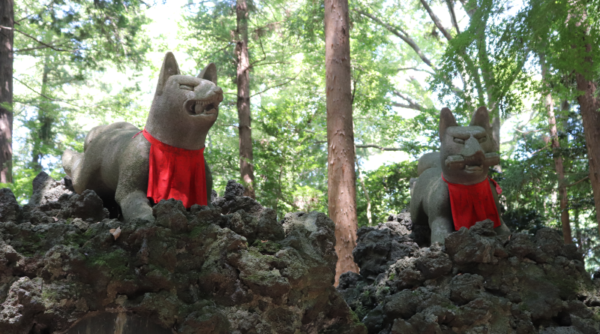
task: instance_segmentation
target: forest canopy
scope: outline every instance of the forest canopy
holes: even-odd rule
[[[490,175],[502,185],[502,217],[511,229],[532,234],[544,226],[559,229],[585,254],[587,270],[600,270],[600,242],[594,194],[595,181],[590,176],[590,144],[597,145],[590,136],[600,123],[589,121],[600,105],[596,88],[599,82],[600,2],[596,0],[535,0],[519,1],[497,0],[350,0],[350,56],[358,222],[360,226],[375,225],[406,209],[410,201],[410,181],[417,176],[417,160],[422,154],[439,148],[438,128],[440,108],[449,107],[464,126],[478,106],[488,106],[502,159]],[[14,2],[14,68],[12,184],[7,184],[23,203],[31,196],[33,178],[42,170],[57,179],[65,175],[59,158],[66,148],[82,151],[85,135],[94,126],[125,120],[143,129],[153,95],[163,56],[168,51],[175,52],[183,74],[195,75],[211,61],[217,65],[220,85],[225,93],[218,119],[208,135],[205,156],[213,172],[217,192],[222,195],[228,179],[241,182],[239,160],[240,123],[237,106],[240,24],[235,1],[49,0],[23,0]],[[280,218],[287,212],[316,210],[327,213],[327,151],[325,69],[324,3],[312,0],[248,0],[245,15],[248,60],[253,184],[256,198],[265,206],[274,208]]]

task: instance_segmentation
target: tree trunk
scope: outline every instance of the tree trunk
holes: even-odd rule
[[[353,128],[349,32],[348,0],[325,0],[325,9],[326,73],[328,164],[328,204],[329,214],[335,225],[336,244],[335,248],[338,258],[336,269],[335,286],[339,284],[339,276],[347,271],[358,272],[358,267],[354,261],[352,252],[356,245],[356,239],[357,225],[355,175],[354,162],[355,158]]]
[[[579,250],[582,254],[586,254],[584,251],[584,247],[583,242],[582,235],[579,223],[579,209],[577,206],[575,209],[575,220],[574,218],[575,227],[577,242]]]
[[[53,118],[51,114],[53,106],[51,101],[46,98],[49,96],[48,85],[48,77],[50,70],[49,58],[47,56],[44,60],[44,65],[42,79],[42,84],[40,100],[41,100],[38,107],[38,117],[37,119],[39,126],[37,133],[32,133],[33,140],[32,159],[32,166],[37,173],[42,172],[42,167],[41,163],[44,156],[43,149],[44,145],[51,145]]]
[[[589,166],[589,179],[593,190],[596,213],[596,218],[600,234],[600,120],[600,97],[597,96],[597,84],[591,79],[594,77],[592,59],[591,54],[592,50],[592,46],[589,42],[589,28],[585,21],[587,17],[586,6],[586,0],[570,1],[571,8],[567,17],[566,24],[577,31],[574,35],[582,38],[584,49],[577,45],[573,45],[571,52],[576,52],[580,57],[577,61],[578,64],[584,64],[588,67],[584,70],[576,70],[575,77],[578,90],[580,94],[577,98],[580,106],[588,156]]]
[[[14,5],[13,0],[0,0],[0,7],[0,43],[0,183],[7,183],[12,182],[12,147],[13,115],[12,109],[13,99],[13,61],[14,21]]]
[[[237,40],[236,44],[237,64],[237,87],[238,91],[237,102],[237,106],[239,122],[239,144],[240,166],[241,179],[243,180],[246,189],[244,195],[255,198],[254,181],[252,144],[251,129],[250,102],[249,75],[250,67],[248,49],[248,9],[246,0],[237,0],[236,10],[237,20]]]
[[[552,147],[554,163],[558,181],[558,188],[560,199],[560,204],[561,220],[564,243],[567,244],[572,244],[572,238],[569,214],[568,201],[568,196],[564,173],[563,159],[560,155],[560,145],[557,131],[556,120],[554,112],[554,105],[551,92],[548,92],[545,97],[545,105],[548,115],[549,130],[551,139],[551,147]],[[548,67],[546,63],[544,54],[540,54],[540,61],[542,69],[542,77],[545,82],[547,79]],[[549,91],[550,90],[550,86],[546,81],[545,84]]]
[[[598,224],[598,228],[600,233],[600,110],[600,99],[597,95],[597,83],[587,79],[583,74],[577,73],[576,75],[577,89],[583,92],[583,95],[578,96],[578,100],[580,107],[586,142],[589,165],[589,177],[592,187],[596,211],[596,217]],[[590,45],[587,50],[591,50]]]

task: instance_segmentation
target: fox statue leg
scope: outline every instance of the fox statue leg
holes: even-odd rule
[[[440,178],[441,170],[436,168],[432,168],[425,171],[422,175],[424,181],[429,180],[428,191],[427,197],[423,198],[425,211],[427,214],[427,222],[431,231],[431,244],[437,243],[444,246],[446,236],[450,233],[454,231],[454,227],[447,184]]]
[[[429,223],[431,231],[431,244],[438,243],[441,245],[445,245],[445,239],[450,233],[454,232],[453,221],[447,217],[439,216],[432,219],[431,218]]]
[[[414,228],[414,232],[418,234],[414,236],[418,241],[421,246],[432,244],[436,242],[444,246],[446,236],[454,230],[448,194],[448,190],[446,184],[440,179],[441,169],[433,166],[423,170],[416,182],[410,204],[410,211]],[[429,230],[428,235],[422,235],[425,231],[421,226],[428,226]]]
[[[149,169],[149,158],[150,145],[146,145],[148,142],[141,134],[132,140],[131,144],[127,145],[125,149],[121,154],[121,165],[119,171],[118,183],[116,188],[115,199],[120,206],[124,217],[127,221],[138,218],[148,221],[154,220],[150,203],[147,197],[147,193]]]

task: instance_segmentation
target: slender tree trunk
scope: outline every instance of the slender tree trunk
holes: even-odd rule
[[[576,75],[577,89],[584,93],[578,97],[583,124],[586,142],[589,165],[589,177],[592,187],[596,211],[596,217],[598,224],[598,228],[600,233],[600,97],[597,96],[597,83],[587,79],[584,75],[577,73]]]
[[[577,206],[575,209],[575,215],[574,219],[577,242],[579,249],[579,251],[583,253],[584,246],[583,245],[582,235],[579,223],[579,209]]]
[[[563,159],[560,155],[560,147],[554,111],[554,105],[551,92],[550,94],[550,86],[547,82],[547,76],[548,68],[546,63],[544,54],[539,54],[542,70],[542,77],[549,91],[545,96],[545,105],[548,115],[549,130],[551,139],[551,145],[553,152],[553,158],[558,181],[558,186],[562,228],[564,243],[567,244],[572,244],[572,238],[568,205],[568,196],[564,173]]]
[[[50,70],[49,59],[47,56],[44,60],[44,65],[42,79],[41,97],[40,97],[41,101],[38,108],[38,119],[39,127],[37,133],[32,133],[33,140],[32,159],[32,166],[36,172],[42,171],[42,167],[41,162],[44,156],[43,149],[44,145],[49,145],[52,137],[52,132],[53,118],[51,114],[52,110],[52,103],[46,97],[50,95],[48,89],[48,77]]]
[[[12,182],[12,147],[13,115],[12,109],[13,101],[13,71],[14,11],[14,5],[13,0],[0,0],[0,7],[0,43],[0,183],[7,183]]]
[[[347,0],[325,0],[325,9],[326,73],[328,160],[328,204],[329,214],[335,225],[336,244],[335,248],[338,258],[336,269],[335,286],[339,284],[339,276],[348,271],[358,272],[358,267],[354,261],[352,252],[356,245],[357,230],[356,195],[354,161],[355,157],[352,112],[351,72],[350,63],[349,26],[348,4]]]
[[[238,36],[236,45],[237,63],[237,86],[238,90],[237,105],[239,124],[239,146],[241,179],[243,180],[246,189],[244,195],[254,198],[255,196],[254,184],[253,159],[251,128],[250,99],[249,78],[250,65],[248,50],[248,9],[246,0],[237,0],[236,10],[237,18],[237,34]]]

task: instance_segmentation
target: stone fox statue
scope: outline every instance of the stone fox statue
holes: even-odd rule
[[[85,138],[84,153],[78,153],[68,150],[64,152],[62,160],[65,171],[73,180],[73,186],[76,192],[80,193],[87,189],[91,189],[104,199],[117,201],[126,220],[139,218],[150,221],[154,220],[149,198],[156,202],[162,199],[173,198],[182,200],[187,208],[195,203],[206,205],[210,201],[212,189],[212,175],[204,160],[203,152],[207,133],[218,117],[218,107],[223,98],[222,89],[217,86],[217,74],[215,65],[211,63],[196,77],[181,75],[174,55],[169,52],[164,59],[154,97],[144,131],[127,122],[120,122],[93,128]]]
[[[421,157],[418,164],[418,178],[411,192],[410,212],[413,223],[418,231],[418,226],[428,225],[431,232],[430,236],[424,236],[425,244],[438,242],[443,245],[447,235],[463,226],[468,228],[477,222],[487,219],[493,220],[496,233],[510,233],[499,215],[498,193],[500,189],[494,181],[488,178],[488,168],[499,163],[499,156],[497,152],[492,152],[496,146],[493,138],[487,109],[481,106],[473,115],[470,125],[465,127],[459,127],[452,113],[448,108],[442,109],[440,117],[439,136],[441,143],[441,152],[428,153]]]

